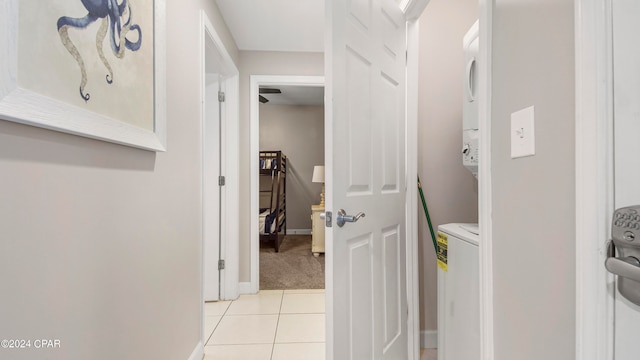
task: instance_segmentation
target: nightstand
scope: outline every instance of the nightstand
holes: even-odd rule
[[[311,205],[312,213],[311,217],[312,221],[312,252],[314,256],[318,257],[320,253],[325,253],[325,227],[324,220],[320,219],[320,214],[324,213],[325,210],[323,205]]]

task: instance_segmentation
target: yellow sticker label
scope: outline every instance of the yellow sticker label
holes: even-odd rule
[[[442,232],[438,232],[438,236],[437,241],[438,245],[437,262],[438,267],[444,271],[448,273],[448,236]]]

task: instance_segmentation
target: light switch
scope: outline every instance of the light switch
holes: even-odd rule
[[[534,116],[534,106],[529,107],[511,114],[511,158],[516,158],[535,155],[535,139]]]

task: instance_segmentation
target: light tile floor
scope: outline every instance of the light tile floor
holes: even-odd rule
[[[205,332],[207,336],[204,360],[325,360],[325,290],[264,290],[255,295],[242,295],[234,301],[209,302],[205,304]],[[421,360],[437,360],[437,350],[434,349],[421,349]]]
[[[324,289],[318,290],[264,290],[255,295],[241,295],[238,300],[205,303],[205,331],[208,336],[205,348],[205,360],[325,360],[325,310]]]

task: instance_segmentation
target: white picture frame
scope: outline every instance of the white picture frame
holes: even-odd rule
[[[166,151],[166,66],[165,23],[166,17],[165,0],[153,0],[153,68],[153,116],[153,129],[146,129],[118,119],[85,109],[79,106],[45,96],[25,88],[21,88],[18,83],[18,52],[19,4],[22,0],[5,0],[0,3],[0,119],[72,134],[152,151]]]

